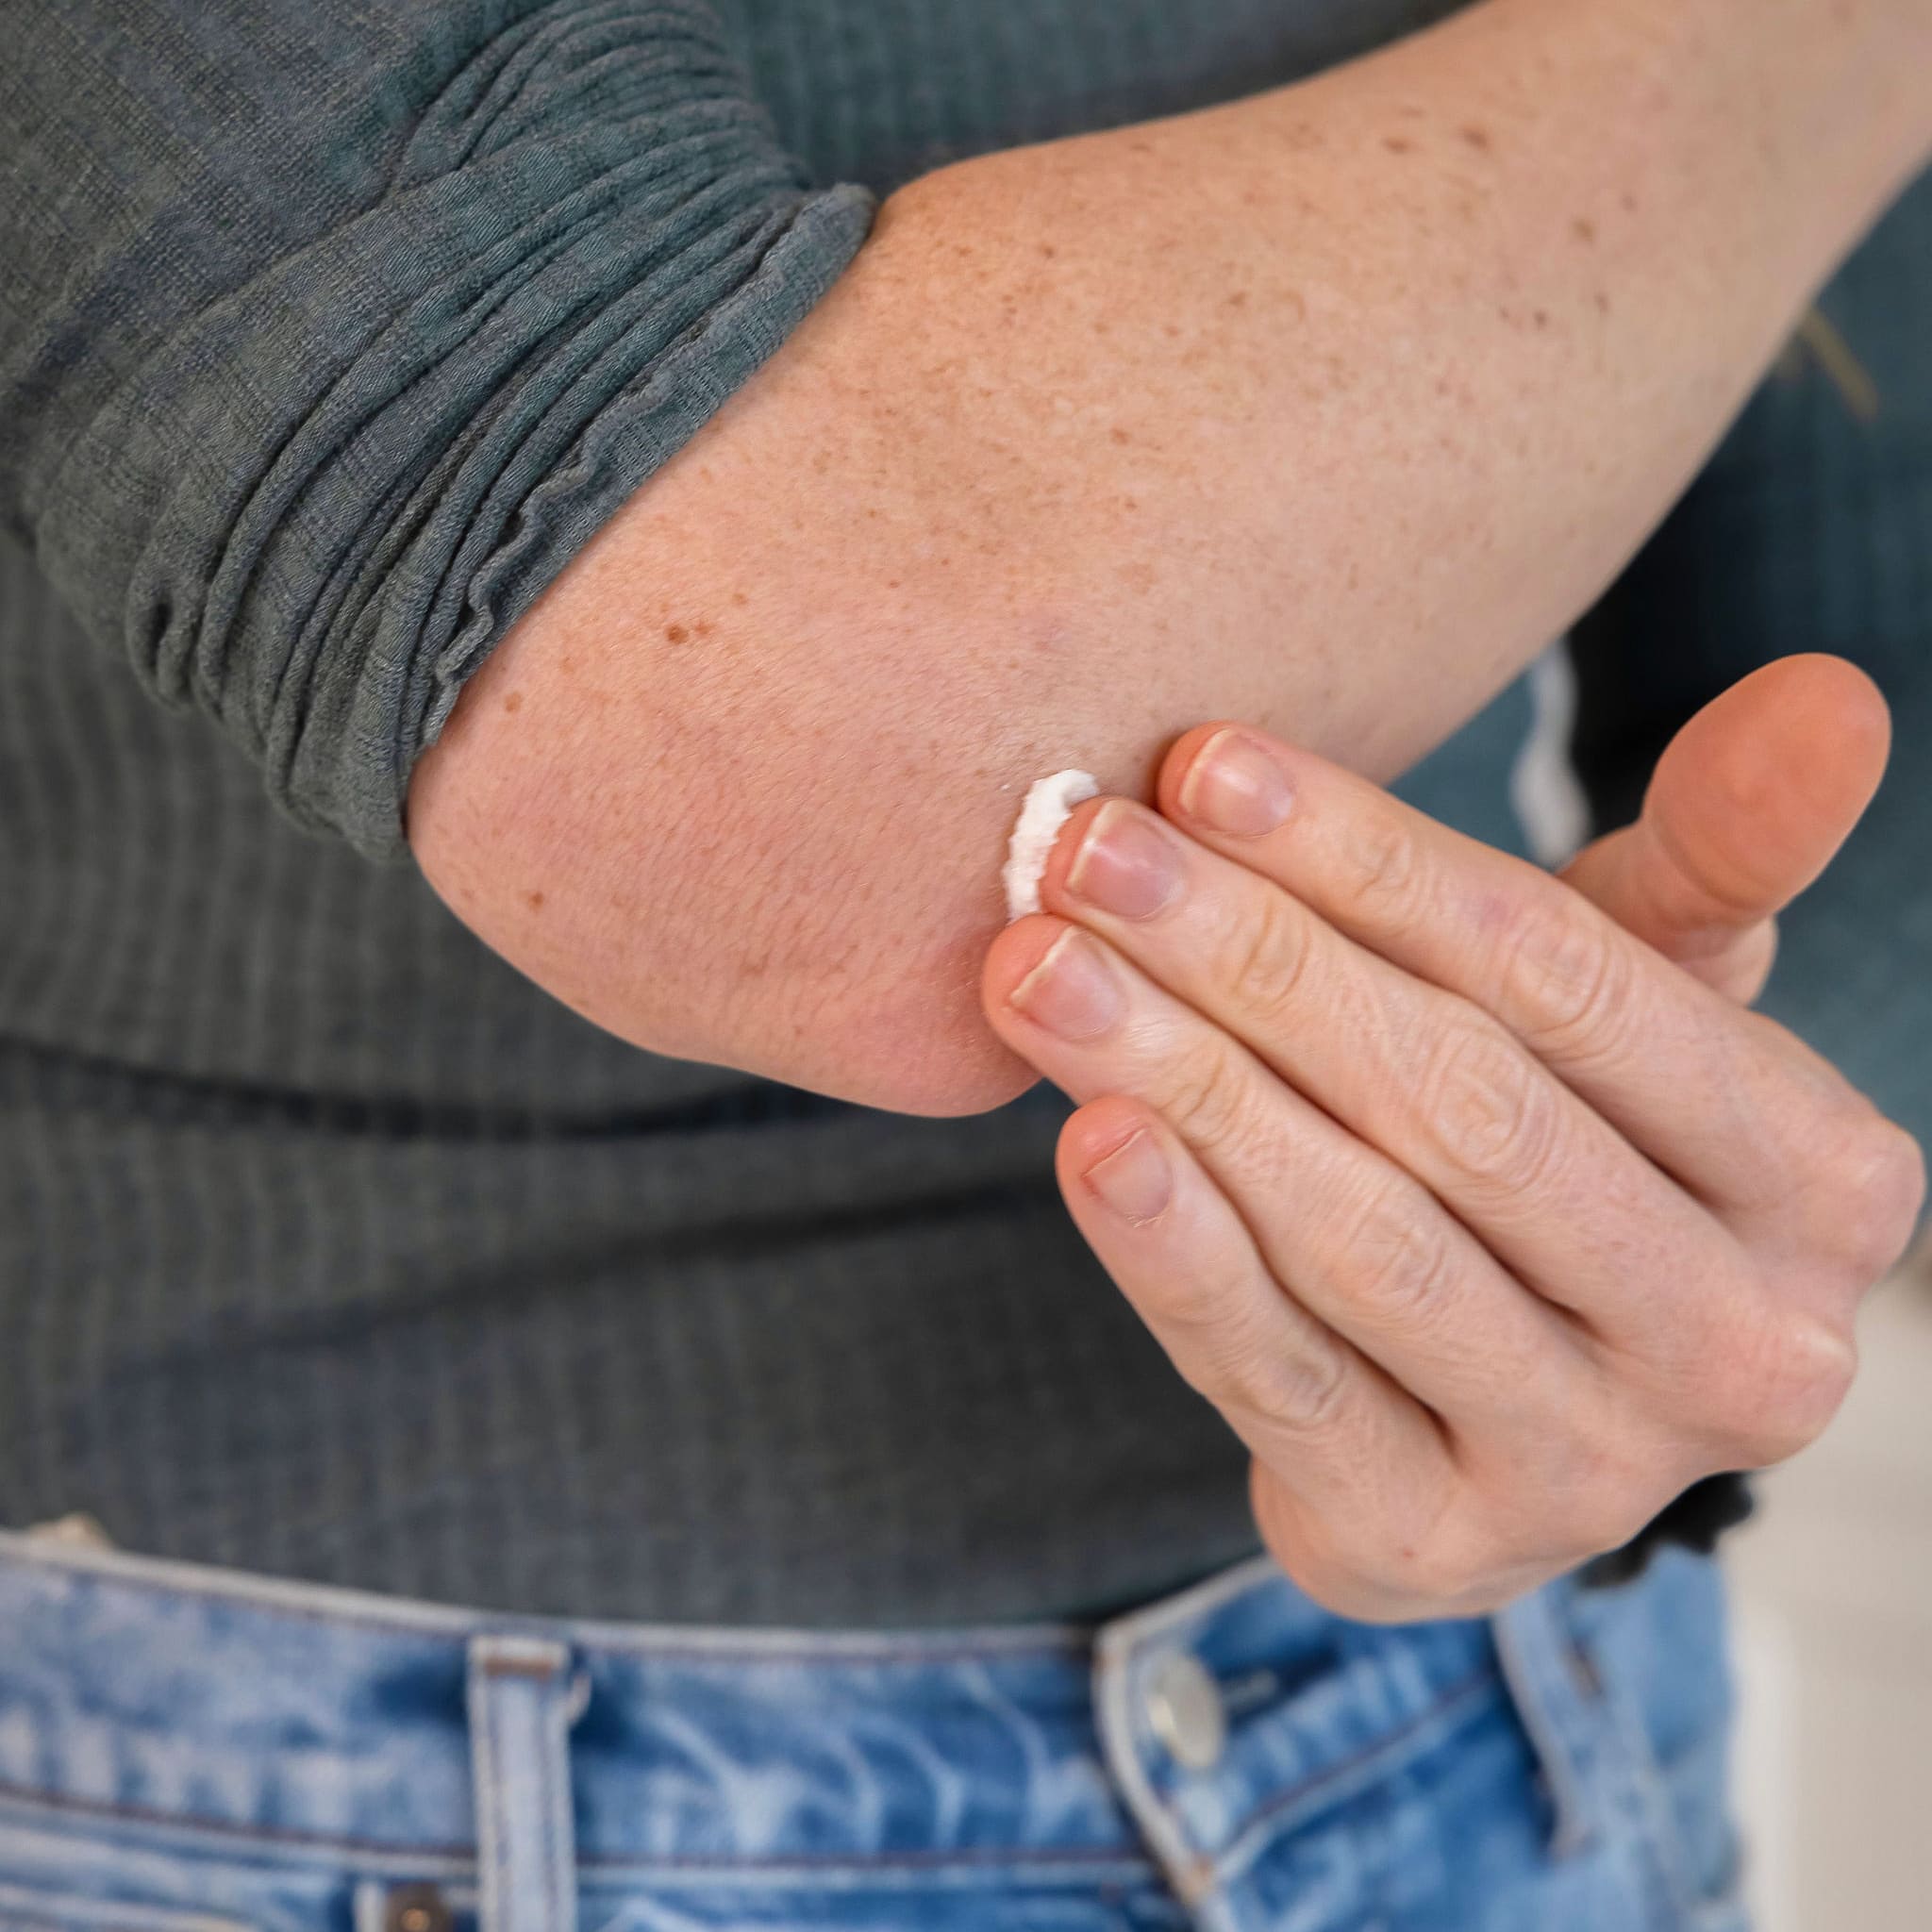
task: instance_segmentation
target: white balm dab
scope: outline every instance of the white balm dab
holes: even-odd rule
[[[1009,840],[1009,854],[1002,874],[1010,921],[1041,910],[1038,886],[1056,838],[1075,805],[1098,794],[1099,787],[1090,773],[1066,769],[1036,781],[1029,789]]]

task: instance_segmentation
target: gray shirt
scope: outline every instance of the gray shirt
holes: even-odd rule
[[[400,824],[409,769],[490,646],[587,539],[791,328],[863,243],[875,193],[956,156],[1228,98],[1313,70],[1450,9],[1444,0],[391,0],[28,1],[8,10],[0,92],[0,1522],[90,1510],[131,1548],[506,1609],[676,1620],[885,1624],[1095,1612],[1182,1582],[1254,1547],[1240,1445],[1166,1364],[1068,1221],[1051,1170],[1066,1100],[1048,1085],[981,1117],[909,1121],[617,1042],[526,982],[452,918],[409,864]],[[1472,754],[1495,792],[1516,724]]]

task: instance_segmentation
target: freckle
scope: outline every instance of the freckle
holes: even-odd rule
[[[1534,311],[1533,318],[1535,325],[1539,330],[1547,329],[1549,323],[1549,317],[1547,311],[1540,308]]]
[[[1413,152],[1415,143],[1407,138],[1398,136],[1384,136],[1382,145],[1389,151],[1395,154],[1406,154]]]
[[[1137,498],[1129,495],[1122,497],[1121,502],[1124,508],[1130,511],[1139,510],[1139,502]]]
[[[1163,333],[1167,338],[1172,339],[1177,338],[1181,332],[1179,326],[1172,323],[1163,324]]]
[[[1469,145],[1480,151],[1487,152],[1492,147],[1491,139],[1487,129],[1479,125],[1470,125],[1459,129],[1461,139]]]
[[[687,641],[688,633],[686,627],[680,624],[674,624],[667,626],[664,634],[667,641],[674,644],[679,644]]]
[[[559,670],[565,674],[574,673],[575,665],[574,659],[567,655],[559,658]]]
[[[1042,258],[1048,259],[1056,258],[1058,252],[1056,247],[1049,243],[1041,243],[1040,252]]]
[[[525,896],[530,909],[537,910],[541,909],[545,902],[545,894],[540,890],[527,891]]]
[[[713,625],[710,620],[704,618],[697,619],[694,626],[696,634],[700,637],[711,636]]]
[[[1608,314],[1610,307],[1610,301],[1607,292],[1600,290],[1595,294],[1595,305],[1599,313]]]
[[[1586,217],[1578,216],[1572,221],[1572,230],[1578,240],[1587,244],[1593,242],[1596,237],[1596,227],[1594,223]]]
[[[1093,326],[1093,332],[1096,336],[1105,337],[1110,332],[1110,325],[1103,318],[1096,321]]]
[[[741,591],[735,591],[732,594],[732,602],[735,606],[742,607],[748,603],[747,594]]]
[[[1130,440],[1129,433],[1116,425],[1109,432],[1111,441],[1118,444],[1126,444]]]
[[[1248,300],[1247,291],[1235,291],[1226,297],[1226,306],[1239,308],[1245,306]]]
[[[523,702],[522,692],[513,691],[506,696],[503,703],[503,708],[506,712],[513,713],[521,708]]]
[[[1625,189],[1620,192],[1620,204],[1625,211],[1635,211],[1637,205],[1637,198],[1632,191]]]

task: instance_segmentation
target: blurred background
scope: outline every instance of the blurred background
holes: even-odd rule
[[[1908,1263],[1869,1299],[1859,1324],[1861,1369],[1845,1407],[1817,1444],[1758,1481],[1758,1514],[1726,1540],[1742,1715],[1738,1742],[1739,1797],[1750,1840],[1757,1932],[1898,1932],[1932,1924],[1932,1243],[1923,1243]]]

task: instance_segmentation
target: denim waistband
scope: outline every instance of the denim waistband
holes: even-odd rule
[[[104,1819],[163,1842],[227,1840],[285,1860],[309,1858],[532,1897],[554,1885],[558,1909],[495,1914],[495,1924],[567,1924],[570,1874],[650,1878],[916,1865],[926,1877],[1009,1866],[1085,1883],[1148,1873],[1151,1853],[1182,1898],[1201,1898],[1241,1863],[1243,1846],[1435,1748],[1476,1706],[1515,1697],[1556,1799],[1558,1835],[1586,1828],[1565,1802],[1586,1738],[1565,1736],[1568,1657],[1547,1591],[1501,1617],[1376,1629],[1332,1617],[1260,1557],[1105,1623],[874,1633],[605,1624],[491,1615],[167,1562],[0,1532],[0,1806],[61,1820]]]

